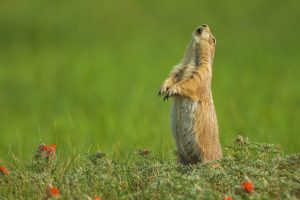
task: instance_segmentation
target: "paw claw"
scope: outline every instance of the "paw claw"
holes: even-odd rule
[[[169,88],[171,89],[167,90],[165,95],[164,100],[168,100],[168,98],[174,96],[176,93],[177,95],[176,89],[174,88]]]
[[[158,93],[158,96],[161,96],[167,92],[169,88],[161,88]]]

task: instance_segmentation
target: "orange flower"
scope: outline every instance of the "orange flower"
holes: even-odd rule
[[[147,155],[151,152],[149,150],[145,149],[144,148],[143,153],[145,155]]]
[[[5,166],[0,166],[0,172],[4,175],[8,175],[9,173],[9,172]]]
[[[48,146],[44,144],[42,144],[39,146],[39,150],[41,151],[45,151],[49,152],[49,153],[57,151],[56,150],[56,144],[52,144]]]
[[[50,190],[50,191],[52,195],[57,197],[58,195],[59,197],[59,192],[58,188],[54,187],[53,186]]]
[[[56,198],[59,198],[60,197],[60,193],[58,188],[53,186],[50,184],[49,184],[46,189],[46,192],[47,198],[51,198],[52,196]]]
[[[43,145],[42,148],[43,149],[41,150],[48,151],[48,146],[47,145]]]
[[[232,200],[234,199],[230,196],[226,196],[225,195],[224,200]]]
[[[101,198],[97,195],[95,195],[94,200],[101,200]]]
[[[53,144],[49,145],[49,146],[47,151],[50,152],[55,152],[56,150],[56,144]]]
[[[242,185],[242,188],[248,193],[252,193],[254,190],[254,186],[252,182],[250,181],[244,181]]]
[[[140,149],[135,153],[137,153],[142,156],[144,157],[148,156],[151,152],[147,149]]]
[[[51,160],[55,160],[56,156],[56,144],[52,144],[48,146],[44,144],[40,144],[42,145],[39,145],[37,152],[36,158],[40,157],[45,158],[48,160],[50,159]]]

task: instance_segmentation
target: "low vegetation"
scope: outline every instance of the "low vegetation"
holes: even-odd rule
[[[300,154],[285,155],[273,145],[251,142],[239,136],[232,146],[226,147],[224,157],[221,161],[217,161],[190,166],[182,166],[177,164],[175,160],[163,160],[155,156],[148,150],[139,150],[134,158],[127,162],[110,159],[105,154],[100,152],[76,155],[65,159],[60,159],[55,145],[39,145],[37,151],[33,153],[33,159],[30,165],[24,165],[15,158],[12,163],[1,162],[0,183],[0,199],[49,199],[53,198],[70,199],[229,199],[300,199]]]

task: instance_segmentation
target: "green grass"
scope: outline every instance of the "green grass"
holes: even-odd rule
[[[61,159],[58,152],[58,160],[46,160],[43,156],[39,157],[33,156],[32,164],[23,164],[18,158],[14,157],[12,163],[8,163],[10,174],[4,176],[0,174],[0,199],[42,199],[46,197],[45,189],[50,183],[59,189],[62,199],[88,199],[97,195],[104,199],[221,199],[228,195],[235,199],[300,199],[300,154],[284,155],[274,145],[250,142],[240,136],[235,143],[226,148],[225,157],[220,161],[215,161],[204,164],[199,164],[191,166],[182,166],[177,164],[173,156],[171,160],[164,160],[151,153],[145,154],[145,150],[137,151],[127,162],[105,156],[103,153],[87,153],[71,154],[65,159]],[[255,190],[248,194],[241,185],[245,180],[251,181]]]

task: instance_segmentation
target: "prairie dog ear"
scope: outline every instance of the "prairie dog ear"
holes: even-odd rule
[[[216,44],[216,39],[213,35],[212,37],[213,43]]]

